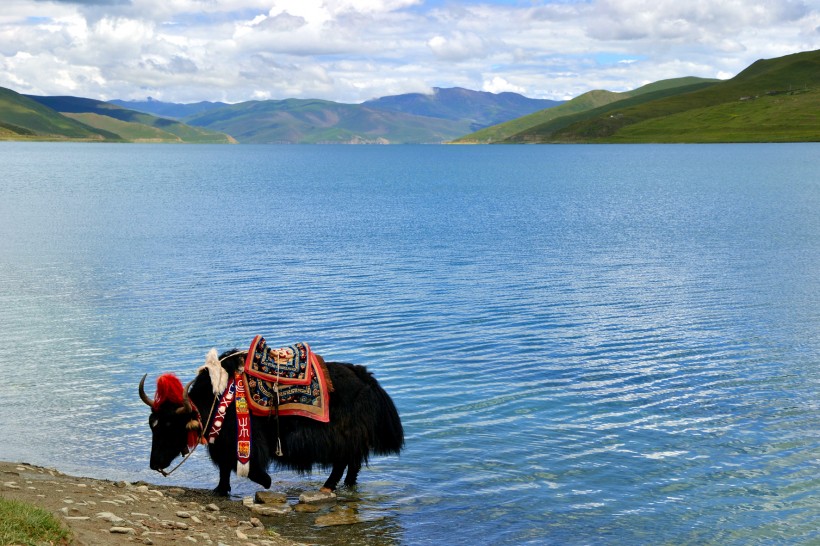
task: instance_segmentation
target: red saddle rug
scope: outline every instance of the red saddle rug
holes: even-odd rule
[[[259,416],[273,415],[276,411],[277,401],[279,415],[284,416],[298,415],[323,422],[329,422],[329,397],[332,389],[324,366],[306,343],[296,343],[290,346],[270,349],[262,336],[256,336],[252,341],[245,360],[244,371],[247,378],[247,392],[249,405],[252,413]]]

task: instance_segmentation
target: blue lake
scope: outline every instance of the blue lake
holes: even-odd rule
[[[403,418],[408,444],[401,457],[375,458],[350,496],[364,523],[342,529],[313,527],[308,520],[285,522],[276,530],[322,544],[794,544],[820,540],[820,145],[444,146],[208,146],[0,143],[0,367],[0,459],[34,463],[88,476],[212,488],[218,478],[203,450],[167,480],[147,469],[150,440],[146,408],[136,394],[141,375],[172,371],[189,381],[210,348],[246,347],[260,333],[274,346],[304,340],[328,359],[366,364],[391,394]],[[305,477],[279,472],[273,487],[294,494],[321,486],[325,472]],[[256,485],[234,478],[234,495],[251,495]]]

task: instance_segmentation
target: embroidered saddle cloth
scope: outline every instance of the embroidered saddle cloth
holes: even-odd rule
[[[296,343],[291,346],[273,349],[269,348],[262,336],[256,336],[252,341],[245,360],[244,371],[247,378],[248,400],[252,414],[263,416],[274,415],[278,401],[279,415],[284,416],[296,415],[310,418],[323,422],[329,422],[329,397],[332,389],[324,366],[306,343]]]
[[[251,343],[245,362],[245,372],[249,375],[267,381],[291,385],[309,385],[312,379],[313,367],[308,365],[311,353],[308,345],[304,343],[296,343],[288,347],[276,348],[269,348],[263,336],[256,336]]]

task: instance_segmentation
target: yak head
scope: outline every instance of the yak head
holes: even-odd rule
[[[188,398],[188,386],[184,387],[178,378],[172,374],[161,375],[157,381],[157,388],[153,400],[146,395],[144,385],[147,374],[141,380],[139,386],[139,396],[151,409],[149,423],[152,433],[152,444],[149,467],[162,473],[178,455],[187,455],[197,442],[202,428],[197,410]]]

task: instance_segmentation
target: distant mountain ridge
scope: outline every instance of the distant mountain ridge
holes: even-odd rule
[[[223,107],[185,118],[185,123],[231,134],[241,143],[365,143],[378,144],[411,143],[441,143],[470,130],[470,122],[465,120],[448,120],[373,109],[362,106],[315,99],[287,99],[279,101],[252,101]]]
[[[555,109],[486,129],[456,140],[461,143],[493,141],[503,143],[639,143],[654,142],[685,143],[734,142],[820,142],[820,49],[757,61],[729,80],[707,81],[680,86],[646,86],[641,93],[627,96],[600,106],[568,111],[575,99]]]
[[[624,104],[619,108],[579,121],[556,130],[545,127],[534,128],[529,134],[519,134],[510,141],[534,137],[540,141],[561,142],[771,142],[820,141],[820,49],[772,59],[758,60],[733,78],[699,89],[638,104]]]
[[[119,135],[123,140],[149,142],[229,143],[234,140],[230,137],[221,133],[187,125],[175,120],[166,119],[124,108],[107,102],[78,97],[62,96],[47,97],[29,95],[27,97],[66,116],[99,130],[107,131]]]
[[[0,139],[7,140],[54,140],[103,141],[123,141],[122,137],[116,134],[105,131],[99,130],[63,115],[36,101],[12,90],[0,87]]]
[[[689,77],[663,80],[621,94],[603,90],[591,91],[564,103],[527,98],[513,93],[488,93],[456,88],[437,88],[429,95],[414,93],[374,99],[361,104],[346,104],[314,99],[251,101],[232,105],[204,102],[188,105],[148,101],[124,103],[185,116],[171,119],[105,102],[78,97],[43,97],[23,95],[0,87],[0,140],[60,140],[129,142],[362,143],[419,143],[716,142],[820,141],[820,49],[755,62],[732,79],[723,81]]]
[[[20,94],[10,89],[0,88],[0,140],[9,140],[115,142],[231,143],[235,141],[229,136],[200,128],[187,126],[177,121],[165,119],[139,112],[128,110],[106,102],[78,97],[45,97]]]
[[[692,77],[683,77],[657,81],[626,92],[613,92],[605,90],[597,90],[589,91],[551,109],[543,110],[493,126],[482,129],[454,140],[454,143],[485,143],[502,142],[516,134],[536,126],[541,125],[560,118],[568,119],[567,116],[576,115],[623,100],[652,93],[672,90],[681,91],[693,85],[716,83],[721,80]]]
[[[229,106],[229,103],[204,101],[193,103],[171,103],[150,99],[143,101],[128,101],[116,99],[107,102],[132,110],[142,112],[165,118],[169,118],[178,120],[218,108]]]
[[[202,102],[188,105],[155,101],[110,101],[116,104],[158,115],[164,113],[188,124],[230,134],[241,143],[441,143],[482,127],[505,121],[560,104],[556,101],[528,98],[515,93],[490,93],[458,88],[435,88],[431,94],[414,93],[384,97],[357,104],[350,104],[314,99],[293,99],[254,101],[232,104]]]
[[[432,94],[414,93],[390,96],[370,100],[363,103],[366,107],[415,115],[454,120],[469,120],[475,128],[486,127],[559,105],[564,101],[529,98],[519,94],[510,92],[494,93],[470,90],[462,88],[441,88],[435,87]]]

